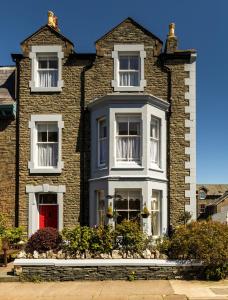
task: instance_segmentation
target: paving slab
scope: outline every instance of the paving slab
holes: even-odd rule
[[[189,299],[193,300],[200,299],[204,300],[205,299],[209,300],[216,299],[224,299],[228,300],[228,295],[226,294],[221,294],[221,292],[223,292],[227,290],[228,286],[228,280],[222,280],[218,282],[208,281],[192,281],[174,280],[170,280],[170,283],[173,289],[175,294],[185,294]],[[227,295],[227,297],[225,296],[223,295]],[[219,293],[220,290],[220,295]]]

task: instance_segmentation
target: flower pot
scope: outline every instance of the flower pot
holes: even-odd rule
[[[142,218],[148,218],[150,214],[146,213],[141,213]]]

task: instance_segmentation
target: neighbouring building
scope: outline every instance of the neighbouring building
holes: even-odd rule
[[[59,31],[56,17],[49,11],[48,24],[43,26],[27,38],[21,44],[22,54],[12,54],[15,68],[0,68],[0,151],[0,192],[1,196],[0,209],[9,222],[26,227],[30,235],[40,228],[50,226],[55,227],[60,230],[66,226],[73,226],[78,223],[91,225],[106,224],[114,225],[125,219],[135,219],[139,221],[144,231],[153,236],[159,236],[168,232],[169,225],[176,226],[182,222],[185,211],[190,211],[192,219],[196,219],[196,121],[195,117],[196,103],[196,50],[178,50],[178,40],[175,34],[175,24],[170,24],[169,31],[165,45],[158,37],[130,18],[126,19],[95,42],[96,53],[77,53],[72,42]],[[141,212],[145,206],[151,212],[147,218],[141,218]],[[16,79],[15,89],[7,88],[6,82]],[[108,219],[107,211],[112,212]]]
[[[219,199],[228,191],[228,184],[197,184],[196,187],[197,210],[197,217],[200,218],[204,218],[208,217],[208,213],[206,211],[207,206],[212,205],[214,208],[214,204],[216,204]]]

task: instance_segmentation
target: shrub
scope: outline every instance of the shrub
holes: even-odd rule
[[[2,238],[3,238],[7,239],[11,247],[15,245],[22,239],[23,233],[23,228],[21,227],[17,227],[13,228],[9,228],[5,229],[5,230],[2,234]]]
[[[85,254],[87,250],[89,250],[91,236],[92,234],[92,229],[86,226],[82,226],[82,228],[79,224],[72,229],[64,229],[62,233],[62,236],[65,242],[64,245],[64,250],[70,254],[71,255],[75,256],[79,254],[80,255]]]
[[[32,253],[35,251],[42,253],[50,250],[54,250],[54,251],[58,250],[62,242],[62,238],[58,231],[56,229],[49,227],[41,229],[40,229],[30,237],[27,243],[25,250],[28,253]]]
[[[0,215],[0,237],[1,237],[3,233],[6,228],[6,222],[4,217],[1,213]]]
[[[90,251],[94,254],[102,253],[105,254],[111,254],[112,251],[114,246],[114,233],[110,226],[98,226],[97,228],[93,228],[90,243]]]
[[[170,240],[166,239],[163,241],[164,245],[163,249],[170,258],[179,259],[196,259],[202,261],[205,266],[205,278],[210,279],[217,280],[225,277],[228,270],[228,226],[217,222],[209,221],[203,221],[199,222],[192,222],[189,224],[180,226],[176,228],[174,233]]]
[[[139,224],[135,221],[124,220],[120,223],[116,227],[115,233],[116,241],[120,240],[117,243],[116,248],[120,247],[121,250],[123,254],[124,257],[124,254],[127,258],[128,254],[140,253],[139,254],[144,250],[144,249],[147,237],[146,236],[142,231]]]

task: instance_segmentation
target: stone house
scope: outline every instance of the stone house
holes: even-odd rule
[[[208,213],[206,213],[207,207],[208,206],[216,204],[217,200],[221,198],[225,193],[228,189],[228,184],[197,184],[196,186],[196,190],[197,210],[197,217],[200,218],[204,218],[208,216]]]
[[[50,226],[60,229],[66,226],[73,226],[78,223],[91,225],[106,224],[114,225],[125,219],[135,219],[139,221],[144,231],[154,236],[158,236],[167,233],[170,223],[174,226],[182,223],[184,211],[190,211],[192,219],[196,219],[195,154],[195,117],[196,101],[195,94],[196,50],[177,50],[178,41],[174,31],[174,24],[170,24],[169,32],[165,44],[156,36],[131,18],[126,19],[95,42],[96,53],[77,53],[72,42],[59,31],[55,16],[50,13],[47,25],[43,26],[21,43],[22,54],[11,54],[15,65],[14,71],[16,75],[16,96],[10,100],[14,105],[16,97],[16,116],[11,113],[8,117],[0,115],[1,128],[0,137],[0,148],[6,158],[0,154],[0,175],[1,211],[11,223],[26,227],[30,235],[40,228]],[[140,216],[145,206],[149,211],[149,215],[146,219]],[[0,111],[4,101],[0,100]],[[5,164],[10,160],[10,168]],[[112,216],[107,217],[108,209]]]

